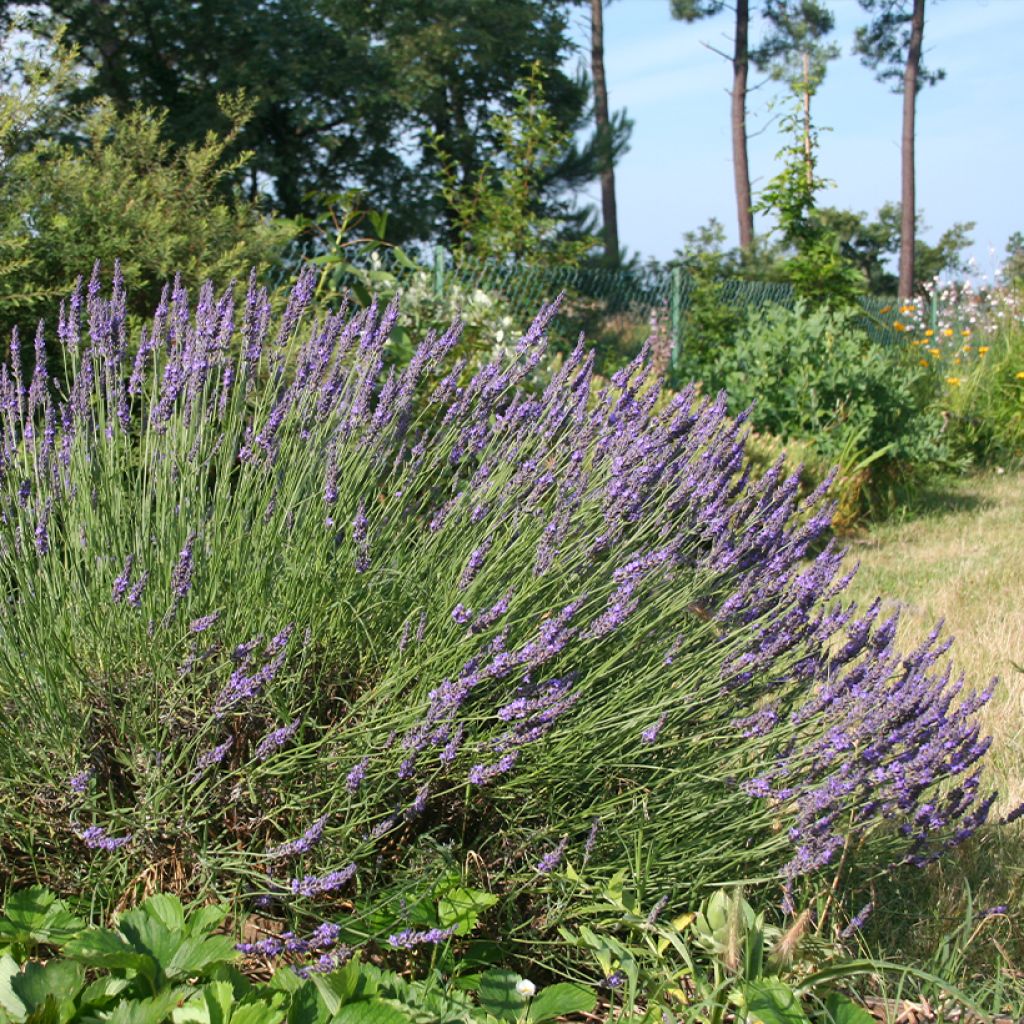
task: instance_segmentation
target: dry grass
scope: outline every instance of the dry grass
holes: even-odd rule
[[[1024,801],[1024,676],[1014,666],[1024,664],[1024,473],[979,473],[922,498],[913,518],[877,525],[847,540],[851,558],[861,560],[861,569],[851,588],[851,596],[864,605],[881,594],[884,609],[901,609],[901,640],[906,646],[918,642],[941,618],[955,641],[951,653],[956,669],[965,671],[969,686],[982,687],[995,675],[1000,681],[994,697],[984,712],[984,728],[994,737],[987,772],[987,785],[1000,793],[991,822]],[[898,952],[927,960],[962,920],[973,898],[975,912],[995,904],[1008,904],[1008,914],[990,919],[967,955],[982,975],[996,973],[996,964],[1024,963],[1024,827],[991,825],[954,853],[920,874],[900,873],[882,897],[875,938]]]
[[[913,520],[880,525],[849,541],[850,555],[861,561],[861,569],[850,591],[860,604],[882,594],[884,609],[902,609],[902,638],[907,645],[921,638],[942,618],[955,643],[951,651],[956,669],[965,671],[969,686],[981,687],[995,675],[1001,681],[984,715],[984,725],[994,738],[990,761],[990,778],[1000,793],[999,807],[1003,812],[1024,802],[1024,676],[1014,666],[1024,664],[1024,474],[985,473],[958,482],[944,493],[927,496],[921,515]]]

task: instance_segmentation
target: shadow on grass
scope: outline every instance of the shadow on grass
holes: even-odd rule
[[[1018,998],[1024,998],[1024,873],[1024,827],[992,824],[981,829],[971,840],[925,870],[903,869],[876,886],[876,909],[864,931],[864,939],[874,954],[921,966],[977,992],[979,984],[1001,978],[1013,988]]]

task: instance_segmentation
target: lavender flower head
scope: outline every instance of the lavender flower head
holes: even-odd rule
[[[110,852],[124,846],[132,840],[131,832],[119,837],[111,837],[102,826],[91,826],[83,831],[80,836],[86,846],[92,849],[100,849]]]
[[[548,874],[555,870],[561,862],[568,845],[568,836],[564,836],[556,846],[542,857],[536,865],[536,871],[541,874]]]

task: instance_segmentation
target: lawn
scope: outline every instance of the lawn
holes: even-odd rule
[[[906,875],[885,894],[872,941],[949,972],[954,965],[940,962],[957,943],[978,973],[1017,975],[1024,958],[1024,932],[1019,921],[1024,881],[1024,849],[1020,824],[1004,827],[994,823],[1024,800],[1024,678],[1016,666],[1024,666],[1024,561],[1021,554],[1024,522],[1024,472],[982,472],[948,483],[921,498],[921,506],[904,519],[875,525],[847,541],[851,556],[862,563],[851,590],[857,602],[868,602],[881,593],[885,610],[901,610],[901,644],[905,649],[942,619],[955,642],[951,653],[957,670],[965,672],[969,685],[981,685],[996,675],[999,680],[994,697],[981,714],[982,726],[994,738],[986,769],[988,785],[1000,793],[989,826],[944,861],[913,878]],[[1007,908],[1000,916],[978,921],[989,907]]]

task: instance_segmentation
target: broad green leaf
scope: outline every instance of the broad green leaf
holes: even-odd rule
[[[181,1000],[187,996],[190,990],[186,988],[177,987],[163,990],[151,998],[141,999],[126,998],[117,1004],[110,1016],[108,1024],[161,1024],[171,1015]]]
[[[246,1002],[236,1006],[231,1018],[231,1024],[281,1024],[283,1019],[282,1006],[285,998],[283,993],[277,993],[272,1001],[266,1001],[259,999]]]
[[[151,916],[139,907],[124,914],[118,919],[117,930],[134,946],[137,951],[149,953],[162,969],[166,967],[187,939],[182,932],[169,930],[157,917]]]
[[[498,896],[479,890],[457,887],[450,890],[438,902],[438,917],[441,926],[445,928],[455,925],[457,934],[465,935],[475,927],[481,914],[498,901]]]
[[[319,997],[315,986],[310,981],[304,981],[292,992],[287,1017],[287,1024],[323,1024],[328,1018],[326,1007]],[[290,969],[286,969],[289,974],[298,981],[297,977]]]
[[[198,908],[190,913],[186,922],[186,931],[193,936],[205,935],[220,927],[230,912],[230,907],[224,904],[212,904]]]
[[[18,963],[10,956],[5,954],[0,959],[0,1006],[12,1017],[19,1020],[24,1018],[28,1012],[24,1004],[11,986],[11,981],[21,973]]]
[[[84,970],[80,964],[64,959],[51,961],[44,965],[33,962],[27,963],[22,973],[10,979],[10,984],[16,995],[30,1012],[42,1005],[48,997],[53,997],[59,1005],[66,1002],[71,1003],[84,985]]]
[[[516,991],[516,985],[524,979],[514,971],[502,969],[494,969],[485,972],[481,979],[478,995],[479,1003],[487,1012],[507,1020],[515,1020],[520,1014],[527,1000]]]
[[[61,1024],[60,1012],[57,1000],[50,994],[26,1019],[25,1024]]]
[[[30,932],[44,924],[50,909],[58,900],[54,893],[42,886],[32,886],[32,887],[14,892],[9,897],[4,908],[4,915],[10,923],[20,930]]]
[[[209,1024],[228,1024],[231,1018],[234,999],[233,990],[228,982],[212,982],[205,985],[202,990],[204,1000],[207,1010]]]
[[[836,992],[831,992],[825,1002],[825,1009],[827,1017],[833,1024],[874,1024],[874,1018],[864,1007],[857,1004],[843,994]]]
[[[164,970],[168,978],[174,978],[191,975],[202,974],[209,967],[236,959],[238,955],[232,938],[228,936],[211,936],[206,938],[191,937],[184,940],[175,951],[169,962],[164,963]]]
[[[170,932],[179,932],[185,930],[185,920],[184,909],[178,897],[170,894],[155,894],[146,899],[141,905],[141,909],[160,923]]]
[[[768,978],[755,981],[750,981],[743,985],[742,991],[748,1015],[762,1024],[810,1024],[797,996],[789,985],[776,978]]]
[[[580,985],[569,983],[560,983],[544,987],[530,1003],[527,1019],[535,1024],[560,1016],[576,1013],[591,1013],[598,1002],[596,995],[592,990]]]
[[[158,965],[152,956],[135,948],[119,935],[107,929],[93,929],[79,935],[68,943],[64,950],[64,955],[70,959],[76,960],[87,967],[101,967],[111,969],[125,969],[137,971],[152,982],[157,978]]]
[[[314,975],[312,980],[329,1014],[333,1016],[346,1003],[356,997],[367,998],[377,993],[378,986],[363,969],[357,953],[342,970],[326,975]]]
[[[413,1024],[413,1018],[392,1005],[379,999],[366,1000],[349,1003],[342,1007],[332,1020],[331,1024]]]
[[[87,1007],[102,1007],[132,984],[132,980],[105,975],[90,983],[82,992],[78,1001],[80,1006]]]

